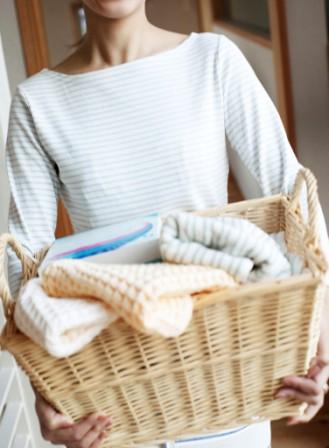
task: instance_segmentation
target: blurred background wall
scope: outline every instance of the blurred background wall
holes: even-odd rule
[[[0,29],[2,37],[2,43],[8,74],[10,89],[12,93],[18,83],[25,79],[27,75],[25,67],[18,22],[16,14],[15,3],[13,0],[0,0]]]
[[[328,23],[329,1],[317,0],[290,0],[285,2],[289,31],[288,35],[290,63],[291,69],[294,112],[298,154],[300,160],[314,172],[318,178],[320,198],[327,221],[327,227],[329,223],[329,118],[329,85],[328,81],[329,51]]]

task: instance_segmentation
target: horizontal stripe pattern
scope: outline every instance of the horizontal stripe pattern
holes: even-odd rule
[[[292,275],[292,267],[284,254],[283,248],[269,235],[253,223],[247,220],[229,216],[212,217],[196,216],[181,211],[167,216],[162,225],[159,242],[161,255],[164,261],[183,264],[192,264],[215,267],[226,271],[238,281],[245,282],[256,282],[269,278],[286,278]]]

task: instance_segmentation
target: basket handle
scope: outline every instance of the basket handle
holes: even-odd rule
[[[319,243],[318,220],[318,208],[319,202],[317,180],[316,178],[310,169],[303,167],[298,172],[290,199],[289,212],[295,213],[300,203],[300,199],[303,182],[306,183],[307,192],[308,214],[308,221],[304,239],[304,245],[314,245],[319,263],[318,268],[320,271],[325,272],[328,268],[328,264]]]
[[[35,275],[38,265],[38,256],[32,257],[28,255],[26,250],[18,240],[18,239],[9,233],[3,233],[0,237],[0,296],[2,300],[5,315],[8,322],[13,321],[13,315],[15,302],[11,295],[7,279],[5,273],[5,263],[6,247],[7,245],[11,246],[14,251],[21,262],[22,266],[22,284],[30,278]]]
[[[304,181],[306,183],[307,191],[308,213],[308,225],[307,223],[308,230],[307,241],[315,241],[318,235],[317,231],[317,227],[318,209],[317,211],[318,200],[317,181],[313,173],[307,168],[301,168],[298,173],[296,178],[291,197],[290,210],[295,211],[299,204],[302,186]]]

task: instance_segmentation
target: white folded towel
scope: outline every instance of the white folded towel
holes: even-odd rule
[[[159,242],[161,255],[164,261],[185,264],[196,264],[224,269],[237,280],[243,282],[253,282],[273,278],[287,278],[293,274],[289,260],[285,256],[278,243],[259,227],[246,219],[226,216],[212,217],[196,215],[185,211],[179,211],[169,214],[164,218],[160,232]]]
[[[66,357],[78,351],[88,343],[107,326],[117,319],[117,315],[102,303],[95,300],[89,300],[77,298],[53,298],[47,295],[41,286],[41,279],[37,277],[29,280],[22,288],[16,303],[14,316],[15,322],[18,328],[35,342],[45,348],[48,353],[55,357]]]

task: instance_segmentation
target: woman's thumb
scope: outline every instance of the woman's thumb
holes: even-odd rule
[[[68,416],[64,415],[65,414],[56,413],[53,417],[53,421],[56,426],[56,428],[66,428],[72,426],[74,423],[72,419]]]
[[[43,417],[42,419],[45,423],[48,428],[52,430],[69,427],[73,425],[73,420],[69,417],[56,411],[52,406],[51,407],[47,402],[43,403]]]

